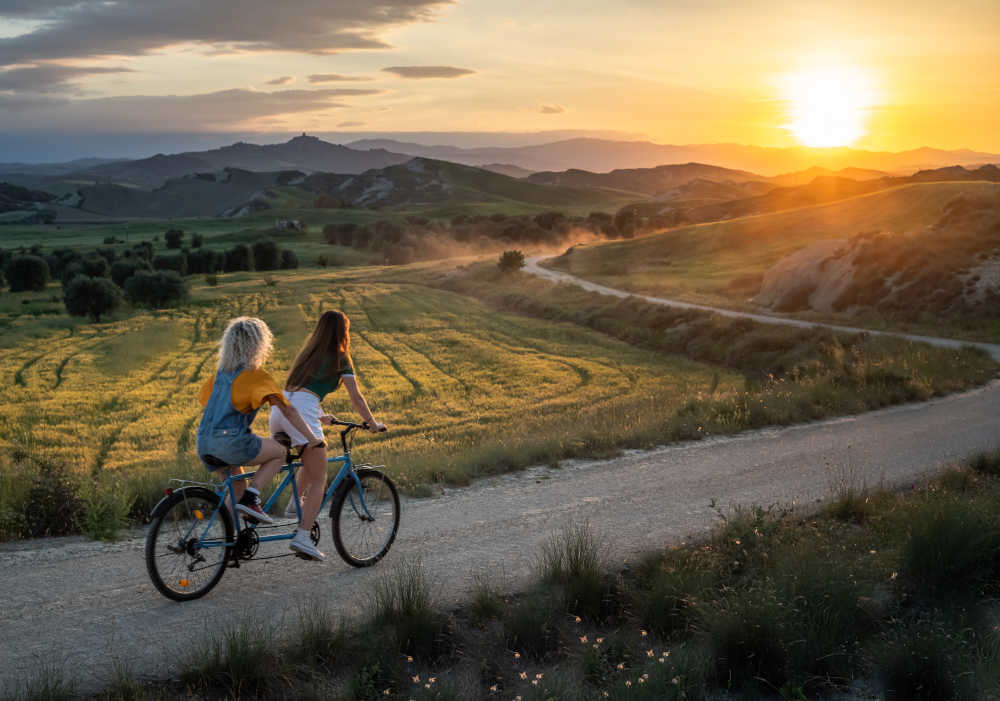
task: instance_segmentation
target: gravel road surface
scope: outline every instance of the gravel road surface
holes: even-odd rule
[[[4,591],[0,627],[0,687],[9,690],[44,665],[62,665],[84,691],[98,689],[111,675],[116,658],[142,677],[170,678],[186,647],[213,627],[246,617],[276,628],[297,618],[296,605],[318,596],[343,612],[364,612],[372,584],[403,558],[420,558],[433,579],[441,605],[451,605],[467,593],[473,572],[490,571],[512,591],[527,580],[542,543],[567,524],[586,521],[605,539],[613,564],[637,552],[702,534],[719,519],[712,503],[724,508],[735,505],[808,504],[828,498],[842,479],[860,485],[904,486],[950,463],[980,451],[1000,449],[1000,380],[981,389],[926,402],[800,426],[763,430],[634,452],[613,460],[571,462],[558,469],[540,468],[485,481],[429,499],[404,500],[399,536],[387,559],[372,569],[354,570],[338,559],[327,534],[320,546],[330,555],[326,563],[309,563],[290,557],[249,563],[228,571],[217,588],[203,599],[182,604],[166,600],[151,586],[144,568],[142,532],[113,544],[89,542],[81,538],[48,539],[0,545],[0,591]],[[271,544],[260,555],[283,553],[279,545]]]

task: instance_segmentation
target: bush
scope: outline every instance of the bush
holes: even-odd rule
[[[175,271],[147,272],[140,271],[126,281],[125,292],[130,301],[138,305],[160,308],[174,304],[187,297],[187,287],[185,281]]]
[[[431,598],[431,585],[419,562],[404,559],[395,569],[375,582],[371,597],[375,623],[393,627],[397,645],[400,651],[427,659],[434,659],[448,644],[447,621],[433,610]]]
[[[205,276],[205,283],[210,286],[213,287],[217,286],[218,282],[218,275],[214,274],[209,274]]]
[[[151,269],[146,259],[133,257],[128,259],[119,260],[112,264],[110,271],[111,280],[120,287],[124,287],[126,281],[138,271],[147,271]]]
[[[329,264],[329,258],[325,255],[321,255],[317,257],[317,265],[320,267],[327,267]]]
[[[281,252],[281,269],[295,269],[299,267],[299,262],[295,253],[289,249],[283,249]]]
[[[509,273],[517,271],[524,267],[525,263],[524,254],[518,250],[509,250],[503,252],[499,259],[498,266],[501,271],[505,273]]]
[[[113,311],[119,307],[123,297],[122,290],[109,279],[101,277],[92,277],[81,275],[74,278],[64,289],[64,302],[68,313],[73,316],[88,316],[95,322],[100,322],[101,316]]]
[[[603,573],[601,546],[589,526],[583,524],[568,527],[543,545],[539,569],[542,582],[559,587],[563,595],[563,604],[567,612],[595,619],[604,618],[614,606],[615,594],[613,581]]]
[[[254,262],[253,253],[249,246],[245,244],[239,244],[226,251],[224,255],[223,267],[225,272],[244,271],[249,271],[254,269]]]
[[[69,535],[78,532],[83,510],[83,504],[79,497],[79,486],[77,481],[65,466],[41,461],[38,465],[38,474],[23,504],[23,522],[25,523],[28,537],[43,537]]]
[[[196,249],[201,247],[203,243],[203,238],[201,234],[195,233],[191,233],[191,241],[190,245],[192,249]]]
[[[164,239],[167,249],[177,249],[181,247],[183,236],[183,230],[171,229],[164,234]]]
[[[47,262],[42,257],[31,255],[24,255],[12,259],[5,268],[5,273],[11,292],[32,291],[43,291],[50,278],[50,271]]]
[[[215,251],[203,248],[200,248],[187,254],[187,270],[188,274],[213,273],[222,269],[224,261],[224,255]]]
[[[262,240],[253,244],[252,250],[254,269],[260,271],[274,270],[281,267],[281,260],[280,249],[274,241],[268,240]]]

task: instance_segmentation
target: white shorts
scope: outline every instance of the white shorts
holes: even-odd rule
[[[317,396],[311,392],[302,390],[298,391],[285,391],[283,393],[290,403],[300,414],[304,422],[319,439],[324,436],[319,418],[323,413],[320,402]],[[309,443],[313,443],[314,439],[305,437],[286,419],[277,406],[271,406],[269,418],[269,430],[272,436],[279,432],[285,432],[291,439],[292,445],[297,447]]]

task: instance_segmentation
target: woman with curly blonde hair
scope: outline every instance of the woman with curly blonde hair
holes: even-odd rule
[[[312,445],[323,445],[322,431],[317,437],[305,423],[296,409],[291,406],[274,380],[262,367],[272,350],[273,336],[265,322],[255,317],[238,317],[230,321],[221,338],[217,373],[202,386],[200,397],[204,410],[197,434],[197,451],[209,472],[225,468],[225,477],[243,473],[242,465],[260,465],[249,488],[242,479],[234,484],[237,511],[266,524],[273,521],[261,506],[260,487],[269,483],[284,464],[285,450],[277,441],[253,434],[251,425],[259,408],[266,402],[277,409]]]

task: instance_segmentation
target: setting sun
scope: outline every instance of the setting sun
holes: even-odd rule
[[[814,147],[833,147],[849,145],[865,135],[868,110],[874,102],[874,90],[871,77],[866,72],[856,68],[811,68],[798,71],[785,77],[783,86],[784,96],[789,104],[790,123],[786,126],[803,145]]]

